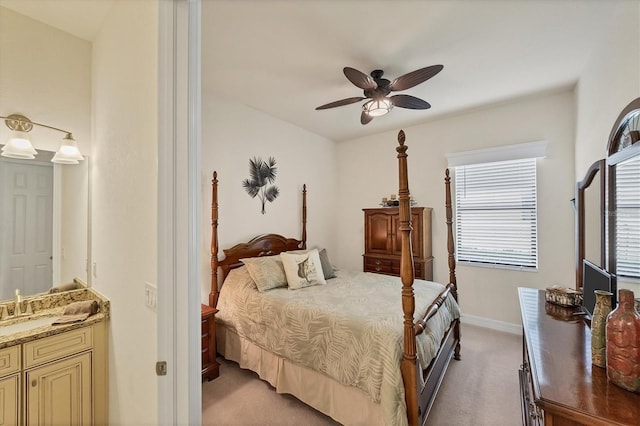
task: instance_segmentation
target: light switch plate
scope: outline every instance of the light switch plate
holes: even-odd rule
[[[157,306],[157,287],[149,282],[145,282],[145,305],[149,308],[155,311]]]

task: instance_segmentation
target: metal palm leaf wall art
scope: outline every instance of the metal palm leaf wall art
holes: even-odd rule
[[[277,170],[276,161],[273,157],[269,157],[268,161],[264,161],[259,157],[255,157],[249,160],[249,170],[250,178],[243,180],[242,185],[251,198],[259,198],[261,202],[261,213],[266,214],[265,208],[266,202],[272,202],[279,196],[279,190],[277,186],[273,185],[275,181]]]

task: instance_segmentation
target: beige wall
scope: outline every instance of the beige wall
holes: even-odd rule
[[[538,220],[539,266],[537,273],[459,265],[457,272],[462,310],[468,318],[477,317],[491,320],[494,326],[520,324],[520,314],[516,287],[523,286],[543,288],[552,284],[573,286],[573,211],[569,200],[573,197],[574,174],[573,166],[574,116],[573,92],[568,90],[563,92],[522,99],[499,105],[491,106],[405,129],[408,152],[410,190],[418,205],[432,207],[434,271],[434,281],[445,282],[448,278],[444,200],[444,171],[447,166],[445,154],[488,147],[543,140],[549,141],[546,158],[538,160],[537,172],[538,188]],[[376,207],[381,197],[397,192],[397,162],[395,148],[398,142],[395,131],[338,144],[338,179],[340,183],[338,202],[342,212],[338,225],[340,247],[338,251],[339,266],[349,269],[361,269],[363,248],[363,208]]]
[[[308,246],[327,247],[330,258],[335,257],[335,221],[339,220],[339,207],[336,202],[337,182],[335,154],[335,143],[266,114],[238,103],[220,98],[209,92],[202,95],[202,175],[201,182],[202,204],[202,301],[207,304],[210,285],[211,199],[211,180],[214,169],[218,172],[219,184],[219,244],[221,248],[227,248],[266,232],[301,238],[301,193],[303,184],[307,184],[308,196]],[[261,205],[257,198],[252,199],[245,191],[241,184],[249,175],[248,163],[250,158],[257,157],[267,160],[270,156],[275,157],[277,170],[275,184],[280,190],[279,197],[266,205],[266,213],[261,215]],[[224,257],[220,249],[219,258]]]
[[[7,116],[17,112],[36,122],[71,131],[83,155],[91,155],[91,43],[0,6],[0,116]],[[60,191],[60,219],[57,224],[60,228],[59,246],[54,248],[53,254],[60,260],[59,282],[54,281],[54,286],[69,281],[76,277],[87,281],[86,273],[88,217],[88,160],[76,165],[55,165],[60,184],[53,191]],[[35,126],[28,134],[36,149],[54,152],[58,150],[63,133]],[[2,121],[0,125],[0,145],[10,137],[10,131]]]
[[[613,124],[621,110],[631,101],[640,95],[640,28],[637,24],[640,18],[640,1],[628,1],[617,5],[616,24],[599,46],[595,46],[590,60],[586,65],[577,85],[576,96],[576,137],[575,146],[576,180],[581,180],[589,167],[594,161],[604,158],[606,154],[606,144]]]
[[[112,316],[109,326],[109,352],[110,424],[144,425],[157,423],[156,378],[153,369],[156,359],[156,314],[144,306],[144,281],[156,283],[156,261],[157,113],[157,5],[155,1],[117,3],[94,44],[0,7],[0,116],[20,111],[33,120],[72,131],[82,152],[92,156],[93,172],[93,251],[97,267],[93,286],[111,300]],[[36,148],[56,151],[59,143],[59,135],[33,129],[32,139]],[[66,175],[62,178],[77,187],[77,176]],[[64,215],[78,226],[79,217]],[[6,137],[1,125],[0,136]]]
[[[0,6],[0,115],[5,116],[12,113],[20,113],[37,122],[72,131],[80,149],[83,154],[90,154],[91,146],[91,44],[83,40]],[[46,129],[35,128],[29,133],[37,149],[56,151],[64,134]],[[3,123],[0,127],[0,136],[4,141],[10,131]]]
[[[581,180],[589,167],[594,161],[604,158],[608,139],[613,124],[624,107],[634,99],[640,96],[640,27],[638,23],[640,16],[640,2],[636,1],[622,2],[617,8],[616,25],[599,46],[595,46],[593,53],[577,85],[576,105],[577,115],[576,125],[575,158],[576,180]],[[640,297],[640,283],[632,283],[619,281],[617,286],[634,290],[636,297]],[[587,220],[595,218],[587,213]]]
[[[94,167],[92,176],[93,188],[93,253],[97,268],[93,286],[111,300],[111,314],[109,335],[109,408],[110,424],[144,425],[157,423],[157,378],[154,371],[157,349],[157,314],[144,306],[144,282],[157,283],[157,166],[158,6],[156,1],[116,2],[93,46]]]

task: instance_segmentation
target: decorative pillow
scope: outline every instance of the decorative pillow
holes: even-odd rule
[[[318,251],[316,248],[305,253],[296,254],[289,252],[284,252],[280,254],[283,263],[288,285],[290,289],[298,289],[315,285],[326,284]]]
[[[249,274],[256,284],[259,291],[262,292],[275,288],[287,286],[287,279],[282,261],[279,255],[275,255],[273,256],[268,256],[240,259],[246,267]]]
[[[324,276],[325,279],[330,279],[336,277],[334,269],[329,259],[326,248],[319,251],[319,256]]]
[[[319,255],[321,264],[323,271],[324,278],[327,279],[336,278],[335,270],[330,261],[327,252],[327,250],[323,248],[324,249],[319,249]],[[286,253],[295,254],[301,254],[308,253],[312,250],[295,250],[293,251],[289,251]]]

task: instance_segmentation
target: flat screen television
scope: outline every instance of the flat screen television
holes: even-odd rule
[[[595,305],[595,290],[604,290],[612,293],[612,307],[615,309],[617,303],[616,299],[617,285],[616,275],[608,272],[597,266],[585,259],[583,261],[583,300],[582,307],[584,315],[590,319],[591,319]]]

